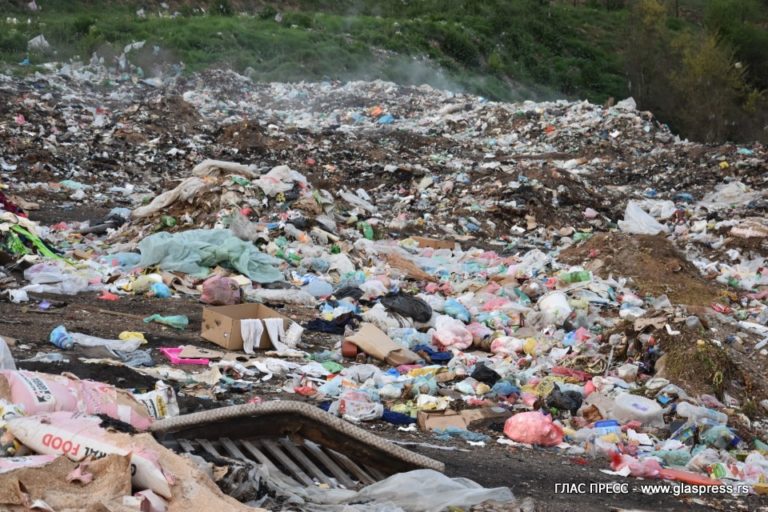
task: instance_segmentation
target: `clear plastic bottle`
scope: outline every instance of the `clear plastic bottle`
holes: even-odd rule
[[[676,411],[679,416],[686,418],[691,422],[695,422],[700,419],[707,418],[721,424],[726,424],[728,420],[728,416],[726,414],[704,407],[698,406],[685,402],[680,402],[677,406]]]

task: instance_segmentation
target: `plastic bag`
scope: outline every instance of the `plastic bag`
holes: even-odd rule
[[[33,265],[24,271],[24,276],[31,284],[21,288],[27,292],[42,293],[52,293],[68,295],[74,295],[86,291],[97,291],[101,289],[101,275],[85,269],[76,269],[65,267],[66,264],[57,262],[46,262]]]
[[[380,281],[375,279],[371,279],[364,282],[359,287],[364,293],[362,299],[367,300],[372,300],[387,294],[388,290],[386,286]]]
[[[309,283],[302,287],[302,291],[303,291],[316,298],[325,297],[330,296],[333,292],[333,286],[329,283],[323,279],[315,278],[317,279],[312,279]]]
[[[719,210],[747,204],[752,201],[761,196],[763,192],[753,190],[743,183],[739,181],[734,181],[729,183],[722,183],[717,186],[714,191],[706,195],[697,205],[697,207],[703,207],[709,210]]]
[[[247,217],[241,214],[237,214],[232,220],[229,227],[232,233],[238,238],[245,241],[255,242],[261,238],[268,238],[264,228],[260,225],[258,223],[250,222]]]
[[[383,297],[380,301],[387,309],[402,315],[409,317],[418,322],[429,322],[432,315],[432,308],[423,300],[417,297],[406,295],[400,294]]]
[[[250,301],[290,304],[301,305],[313,307],[317,304],[316,299],[306,292],[298,289],[276,289],[256,288],[247,290],[246,289],[245,294]]]
[[[158,266],[163,270],[186,273],[198,277],[207,276],[210,268],[220,264],[226,264],[258,283],[269,283],[283,280],[283,275],[276,267],[281,261],[259,251],[254,245],[239,239],[228,230],[218,229],[196,229],[173,234],[165,232],[158,233],[148,236],[138,244],[142,257],[140,266],[145,267]]]
[[[266,195],[272,197],[282,192],[286,192],[292,189],[297,181],[301,186],[306,186],[307,181],[305,177],[299,173],[292,170],[287,165],[281,165],[273,168],[266,174],[254,181],[253,184],[261,188]]]
[[[426,294],[422,293],[415,296],[425,301],[431,308],[434,312],[443,313],[445,310],[445,299],[439,295],[431,294]]]
[[[384,409],[382,404],[373,402],[368,394],[364,392],[356,390],[348,390],[342,392],[338,400],[332,403],[329,409],[329,413],[340,416],[349,421],[356,422],[376,419],[382,417]]]
[[[551,416],[545,415],[539,411],[531,411],[517,414],[507,419],[504,426],[504,434],[511,439],[518,442],[529,444],[545,446],[555,446],[561,443],[563,439],[563,430],[558,424],[554,423]]]
[[[216,275],[203,282],[200,302],[211,305],[219,306],[220,305],[232,305],[241,303],[241,289],[237,282],[230,278]]]
[[[654,235],[666,231],[666,228],[650,215],[644,211],[637,201],[629,201],[625,211],[624,220],[619,221],[618,225],[621,231],[633,234],[643,234]]]
[[[157,298],[170,298],[173,294],[169,287],[165,283],[162,282],[158,283],[153,283],[150,287],[150,291],[151,295]]]
[[[462,322],[446,315],[437,315],[435,323],[435,330],[433,333],[433,339],[442,346],[448,348],[454,348],[460,350],[464,350],[471,346],[473,338],[472,334],[465,326]]]
[[[450,298],[445,301],[445,313],[453,317],[466,323],[470,321],[471,316],[470,313],[466,307],[455,299]]]
[[[109,350],[125,352],[133,352],[141,346],[142,341],[138,339],[119,340],[101,338],[80,333],[70,333],[73,343],[79,345],[86,347],[103,347]]]
[[[188,318],[184,315],[167,316],[163,316],[158,314],[154,314],[150,316],[143,319],[144,323],[156,322],[161,324],[166,325],[175,329],[182,330],[187,327],[189,322]]]
[[[544,323],[559,326],[563,324],[573,311],[568,302],[567,296],[562,291],[555,291],[544,295],[538,302],[538,304]]]
[[[384,480],[363,488],[350,502],[365,503],[373,500],[368,510],[381,510],[381,504],[387,502],[393,503],[411,512],[438,512],[453,507],[468,509],[474,505],[488,501],[507,503],[514,501],[514,497],[509,488],[503,487],[487,489],[471,480],[463,478],[451,478],[433,470],[423,469],[396,474]]]

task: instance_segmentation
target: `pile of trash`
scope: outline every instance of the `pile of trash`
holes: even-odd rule
[[[101,64],[69,66],[23,79],[0,79],[0,95],[26,98],[0,107],[0,160],[9,189],[25,199],[75,212],[84,203],[103,206],[100,219],[29,221],[23,208],[3,206],[2,263],[18,272],[6,295],[21,308],[52,299],[35,294],[99,294],[99,300],[122,301],[137,297],[175,308],[145,317],[127,314],[111,340],[76,331],[65,319],[50,332],[40,360],[68,356],[128,369],[158,383],[156,396],[190,395],[212,406],[298,396],[352,423],[385,422],[400,436],[419,430],[438,441],[489,450],[491,445],[555,447],[571,456],[601,458],[612,475],[663,479],[698,485],[740,484],[743,494],[768,492],[768,440],[765,436],[768,389],[761,378],[768,353],[768,240],[765,151],[763,147],[707,147],[680,140],[628,99],[608,108],[580,102],[501,104],[468,95],[380,82],[257,84],[232,72],[214,72],[155,83],[112,77],[108,94],[85,85]],[[151,475],[134,486],[175,501],[151,440],[132,451],[137,438],[105,431],[96,420],[70,414],[101,414],[143,430],[146,410],[180,414],[177,406],[135,408],[150,399],[113,390],[118,412],[100,405],[89,385],[68,383],[70,400],[87,406],[35,410],[29,399],[8,398],[9,457],[24,445],[49,470],[67,475],[126,470],[126,457],[152,451],[140,467]],[[79,428],[110,457],[78,466],[58,459],[44,440],[67,428]],[[183,343],[174,347],[139,330],[156,323]],[[138,114],[153,104],[161,110],[171,103],[184,106],[162,120]],[[178,471],[198,471],[163,448],[163,454]],[[41,376],[27,376],[12,389],[35,389]],[[215,487],[205,483],[206,500],[226,500]],[[80,355],[84,349],[101,351],[98,357]],[[114,500],[127,492],[116,484]]]

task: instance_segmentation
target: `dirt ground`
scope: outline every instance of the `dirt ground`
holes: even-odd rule
[[[673,303],[678,304],[707,306],[717,299],[722,293],[718,285],[701,277],[698,271],[672,243],[662,235],[630,235],[619,232],[597,233],[583,244],[571,246],[561,253],[560,261],[572,264],[581,264],[601,277],[606,278],[610,276],[630,278],[640,292],[657,296],[665,293]]]

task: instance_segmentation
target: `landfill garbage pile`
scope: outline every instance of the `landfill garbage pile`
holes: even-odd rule
[[[82,333],[63,322],[36,343],[36,362],[79,358],[82,350],[103,350],[90,364],[126,367],[158,383],[157,396],[196,396],[209,406],[282,398],[309,400],[332,414],[362,425],[393,424],[395,434],[484,451],[499,446],[536,446],[602,462],[609,474],[658,479],[700,486],[739,485],[734,494],[768,494],[768,390],[762,378],[768,353],[768,304],[766,151],[763,147],[705,146],[680,140],[627,99],[607,108],[581,102],[503,104],[468,95],[380,82],[259,84],[227,71],[148,81],[115,74],[94,62],[56,68],[22,79],[0,78],[0,159],[8,199],[1,229],[6,296],[16,308],[37,307],[57,296],[89,295],[104,301],[148,300],[158,314],[115,316],[110,339]],[[22,410],[7,428],[15,442],[40,456],[51,456],[36,439],[35,425],[72,426],[66,413],[102,414],[127,423],[142,422],[147,398],[114,393],[116,403],[36,411],[11,394],[7,403]],[[98,205],[105,215],[89,221],[60,221],[55,215]],[[150,460],[146,466],[158,485],[139,485],[169,499],[167,484]],[[123,466],[128,447],[99,463]],[[72,402],[91,388],[74,386]],[[179,408],[163,406],[164,416],[178,414]],[[65,474],[71,467],[45,459]]]

